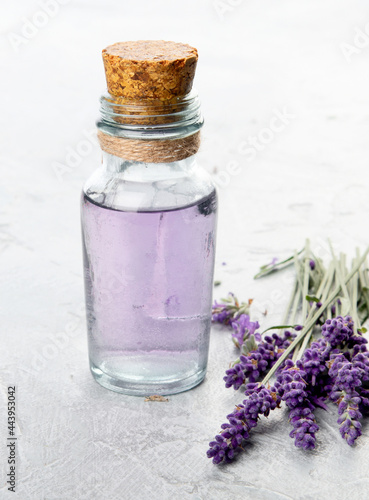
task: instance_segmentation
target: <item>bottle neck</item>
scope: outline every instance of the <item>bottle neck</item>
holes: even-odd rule
[[[100,100],[100,106],[101,117],[97,124],[98,130],[110,136],[136,140],[164,140],[181,139],[197,133],[203,125],[203,118],[201,112],[199,99],[196,91],[192,90],[189,94],[182,97],[174,98],[168,101],[148,100],[134,101],[104,93]]]

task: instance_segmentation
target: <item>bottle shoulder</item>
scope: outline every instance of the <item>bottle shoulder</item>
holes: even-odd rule
[[[195,204],[211,195],[216,197],[215,187],[209,174],[198,164],[194,158],[189,158],[185,161],[163,164],[152,164],[133,162],[127,162],[118,158],[115,163],[104,164],[93,173],[84,185],[83,191],[85,196],[98,205],[116,210],[127,211],[146,211],[173,210]]]

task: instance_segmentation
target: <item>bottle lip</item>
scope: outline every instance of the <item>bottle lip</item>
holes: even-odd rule
[[[196,90],[192,89],[189,93],[181,97],[175,97],[169,101],[151,100],[130,100],[105,93],[100,97],[100,111],[101,117],[97,122],[98,129],[108,135],[136,139],[170,139],[187,137],[199,131],[203,125],[204,121],[201,112],[200,101]]]

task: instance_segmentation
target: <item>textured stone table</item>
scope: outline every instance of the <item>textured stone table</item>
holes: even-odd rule
[[[324,239],[330,235],[337,249],[353,253],[356,245],[363,249],[368,243],[369,187],[368,41],[363,33],[369,18],[369,4],[361,0],[299,0],[241,0],[172,2],[168,0],[132,2],[65,0],[47,11],[38,2],[21,0],[2,5],[0,50],[2,66],[0,85],[2,92],[0,154],[1,335],[0,498],[26,500],[109,499],[246,499],[259,500],[290,499],[360,499],[369,497],[369,439],[367,422],[357,445],[351,449],[339,436],[334,407],[331,412],[317,411],[320,428],[317,449],[310,453],[297,450],[289,436],[287,413],[283,408],[260,423],[241,457],[232,465],[216,467],[205,457],[207,445],[242,394],[224,388],[222,375],[236,354],[228,331],[212,328],[208,375],[203,384],[189,392],[170,397],[168,403],[149,403],[140,398],[119,395],[99,387],[89,374],[83,304],[83,291],[78,199],[83,181],[98,164],[101,156],[92,132],[104,81],[100,50],[108,44],[125,39],[166,39],[187,42],[199,48],[200,57],[196,86],[201,95],[206,122],[200,159],[210,172],[216,172],[221,204],[215,279],[222,281],[214,293],[216,299],[233,290],[241,299],[255,298],[253,315],[263,321],[263,328],[280,319],[291,286],[288,274],[255,282],[251,279],[260,265],[302,246],[307,236],[323,259],[329,253]],[[6,409],[7,386],[17,385],[17,493],[7,492]]]

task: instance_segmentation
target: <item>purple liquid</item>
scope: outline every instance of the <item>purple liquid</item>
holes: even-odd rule
[[[84,195],[82,201],[82,229],[84,245],[84,263],[90,363],[92,372],[99,383],[113,390],[130,394],[169,394],[188,389],[201,382],[205,375],[207,363],[211,315],[216,219],[216,194],[214,190],[209,196],[192,205],[173,210],[149,212],[118,211],[101,206]]]

